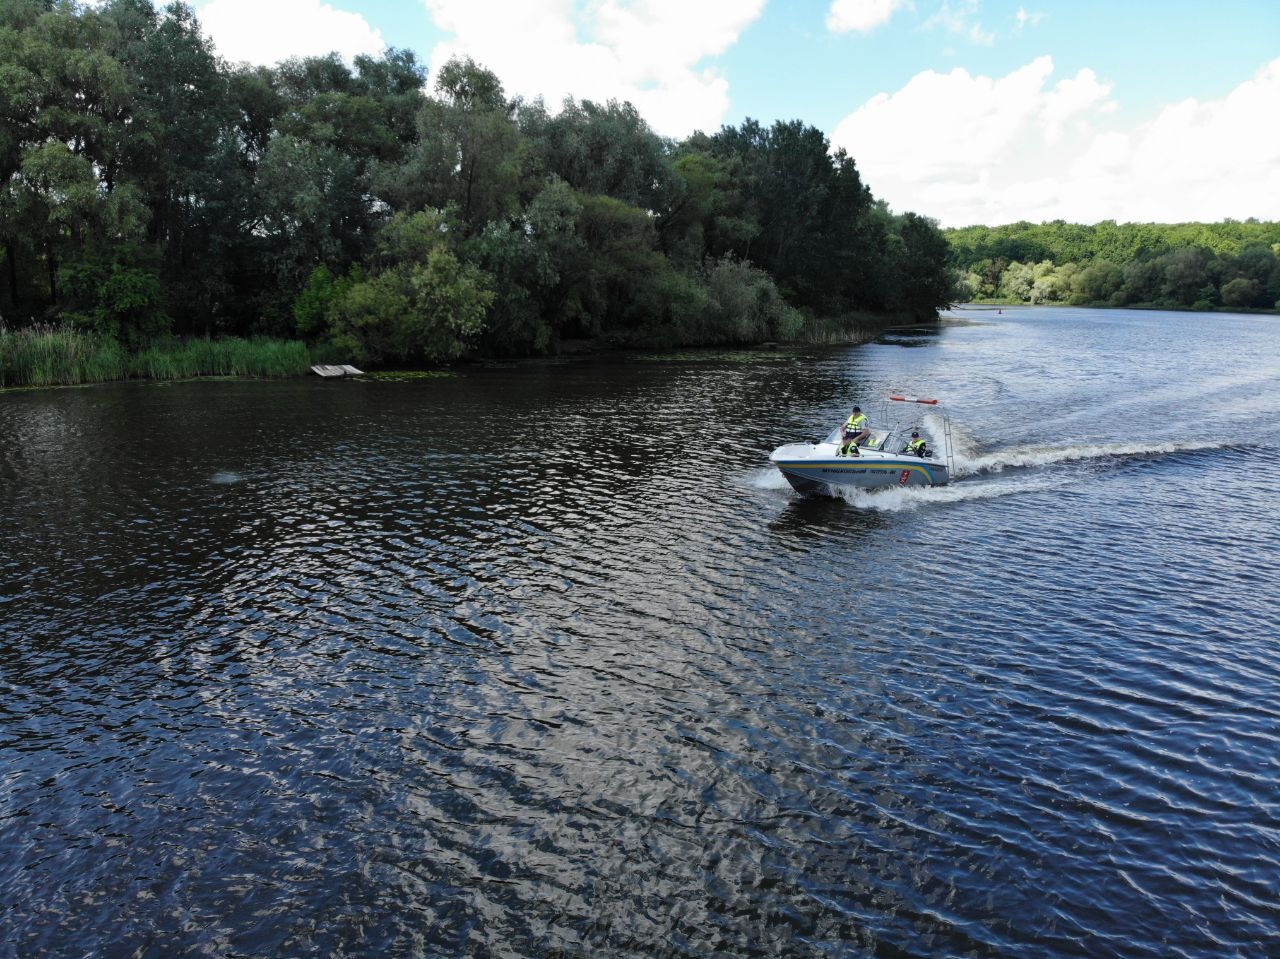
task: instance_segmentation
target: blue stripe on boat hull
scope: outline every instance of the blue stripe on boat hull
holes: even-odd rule
[[[918,461],[902,460],[862,461],[841,458],[814,460],[774,460],[775,464],[794,488],[801,493],[818,492],[825,486],[865,488],[875,488],[897,486],[928,486],[945,485],[948,481],[947,469],[944,465]]]

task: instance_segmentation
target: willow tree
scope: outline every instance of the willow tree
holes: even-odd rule
[[[491,222],[509,220],[518,215],[524,146],[497,76],[468,59],[450,61],[440,70],[435,86],[435,96],[424,98],[416,118],[416,139],[401,164],[382,168],[376,187],[396,210],[412,212],[427,209],[441,211],[452,207],[467,235],[479,234]]]
[[[334,349],[347,352],[354,359],[373,362],[394,361],[448,361],[463,355],[482,331],[488,309],[494,299],[486,276],[475,266],[461,262],[449,246],[444,220],[432,212],[395,215],[381,230],[374,255],[369,259],[369,277],[346,286],[328,309],[328,336]]]
[[[100,17],[80,14],[74,4],[12,0],[0,6],[0,146],[0,230],[6,249],[10,310],[36,314],[42,302],[23,302],[27,290],[51,307],[59,304],[58,274],[61,264],[75,257],[92,235],[92,225],[101,204],[97,171],[110,162],[108,126],[127,100],[126,77],[121,65],[104,51]],[[33,281],[37,273],[43,274],[43,284]]]
[[[674,181],[671,144],[655,133],[631,103],[611,100],[603,104],[566,98],[560,111],[552,117],[540,102],[517,103],[517,119],[521,132],[529,140],[529,167],[538,178],[554,175],[584,195],[603,195],[655,214],[668,206]]]

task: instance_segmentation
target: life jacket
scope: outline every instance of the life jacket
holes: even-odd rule
[[[910,442],[907,447],[908,451],[918,456],[923,455],[926,445],[926,441],[923,439],[915,439]]]
[[[844,428],[846,432],[853,433],[859,432],[867,427],[868,419],[865,414],[856,414],[849,417]]]

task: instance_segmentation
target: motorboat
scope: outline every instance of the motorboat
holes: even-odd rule
[[[952,462],[950,427],[946,417],[938,408],[938,399],[894,394],[889,397],[878,419],[872,418],[871,436],[859,446],[856,454],[841,455],[843,421],[821,441],[783,445],[774,450],[769,459],[799,493],[820,493],[842,488],[872,489],[884,487],[940,486],[948,483]],[[901,417],[901,411],[908,409],[895,404],[916,404],[934,408],[942,440],[942,452],[929,451],[923,457],[906,451],[911,431],[919,428],[918,417]],[[899,412],[900,420],[894,421],[893,411]]]

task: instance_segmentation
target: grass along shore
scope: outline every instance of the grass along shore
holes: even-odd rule
[[[13,332],[0,327],[0,388],[75,385],[137,378],[172,380],[208,376],[290,377],[305,374],[313,363],[303,342],[261,338],[191,339],[166,338],[132,354],[112,339],[65,327],[43,326]]]
[[[209,376],[238,376],[268,378],[287,378],[307,374],[314,362],[329,362],[323,356],[315,357],[303,341],[261,338],[163,338],[133,354],[113,339],[65,325],[48,324],[14,331],[0,325],[0,389],[79,385],[132,379],[175,380]],[[893,327],[916,325],[922,321],[907,314],[848,313],[837,318],[810,318],[793,344],[846,345],[868,342]],[[709,344],[669,344],[666,349],[708,348]]]

